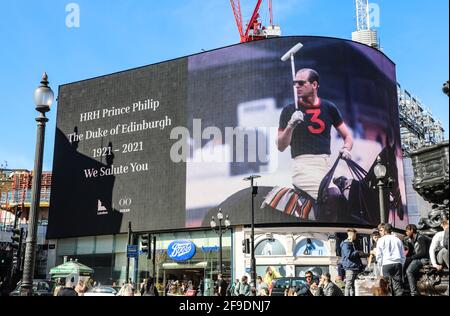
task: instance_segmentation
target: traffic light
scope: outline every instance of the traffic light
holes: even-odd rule
[[[250,239],[247,238],[242,241],[242,249],[243,253],[248,254],[250,254],[251,250],[250,252]]]
[[[144,254],[146,254],[148,259],[151,259],[151,243],[150,245],[151,239],[151,235],[149,234],[145,234],[141,236],[141,252]]]
[[[14,269],[19,270],[20,270],[21,261],[20,263],[21,256],[21,252],[23,239],[23,228],[19,228],[21,229],[14,229],[12,230],[13,234],[11,238],[12,241],[11,246],[12,250],[13,248],[13,255],[12,264]]]
[[[12,241],[11,246],[13,249],[18,250],[20,247],[22,243],[23,232],[23,228],[19,229],[13,229],[12,232],[13,234],[11,238]]]

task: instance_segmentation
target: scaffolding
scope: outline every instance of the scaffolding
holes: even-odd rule
[[[370,24],[369,9],[369,5],[368,0],[355,0],[356,12],[356,21],[357,31],[361,31],[370,30],[371,28]]]
[[[6,211],[14,213],[18,210],[24,211],[27,208],[31,208],[32,186],[33,172],[25,170],[4,170],[0,170],[0,209]],[[52,172],[42,172],[41,185],[40,207],[49,207],[52,177]]]
[[[441,122],[433,117],[431,110],[425,108],[421,101],[402,88],[398,84],[398,93],[399,113],[402,147],[404,156],[409,157],[411,153],[421,148],[438,144],[444,141],[444,135],[445,131]]]

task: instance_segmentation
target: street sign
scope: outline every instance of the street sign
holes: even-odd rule
[[[127,248],[127,257],[130,258],[137,258],[139,254],[138,247],[137,245],[128,245]]]

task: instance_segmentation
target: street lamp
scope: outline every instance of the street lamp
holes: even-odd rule
[[[224,218],[224,216],[221,209],[220,208],[217,217],[219,223],[216,222],[215,217],[212,217],[212,219],[210,223],[211,228],[219,235],[219,274],[222,274],[222,265],[223,267],[222,260],[222,235],[230,229],[231,223],[227,214],[224,222],[224,226],[223,227],[222,222]]]
[[[381,223],[386,223],[385,209],[384,200],[384,180],[386,176],[387,171],[386,166],[383,165],[380,156],[378,156],[377,161],[377,163],[374,168],[374,172],[376,177],[378,181],[377,185],[379,190],[380,215],[380,219]]]
[[[254,286],[256,286],[256,268],[255,247],[255,243],[254,222],[254,197],[257,195],[258,191],[258,187],[254,185],[254,179],[262,177],[258,175],[252,175],[244,179],[244,181],[250,181],[251,183],[252,202],[251,205],[251,276]]]
[[[36,251],[37,232],[39,201],[40,203],[41,184],[42,168],[43,154],[45,130],[45,126],[48,120],[44,114],[49,111],[54,99],[54,94],[52,90],[48,85],[48,77],[45,72],[42,77],[41,85],[34,91],[34,102],[39,115],[36,119],[37,123],[37,133],[35,157],[34,168],[34,175],[32,181],[32,194],[31,207],[29,215],[28,230],[28,235],[26,241],[26,245],[23,277],[21,287],[21,296],[28,296],[32,295],[33,282]]]

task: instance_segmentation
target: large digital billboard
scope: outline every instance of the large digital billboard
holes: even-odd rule
[[[398,115],[395,66],[383,53],[364,45],[349,41],[322,37],[285,37],[236,45],[175,60],[61,86],[59,90],[52,191],[48,238],[111,234],[126,232],[131,221],[133,231],[160,231],[176,229],[209,227],[210,220],[221,208],[234,225],[250,223],[252,194],[249,182],[242,179],[254,174],[261,175],[255,182],[260,187],[255,197],[255,223],[260,224],[309,224],[376,225],[381,220],[374,168],[378,156],[387,168],[386,217],[398,227],[404,227],[407,219]],[[293,56],[295,79],[290,59],[284,62],[280,58],[299,42],[304,46]]]

